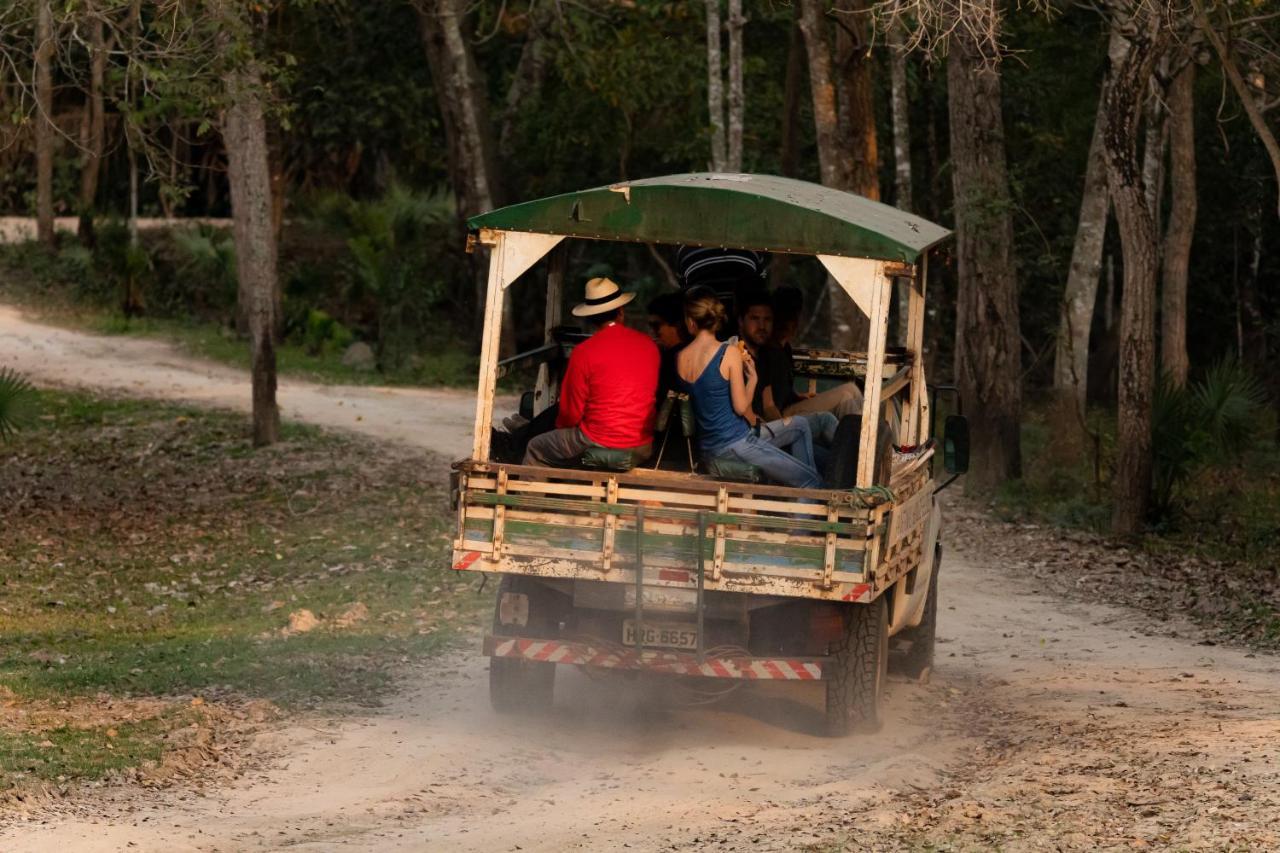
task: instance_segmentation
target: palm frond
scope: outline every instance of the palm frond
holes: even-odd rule
[[[0,439],[5,439],[30,422],[34,416],[37,392],[31,383],[11,368],[0,368]]]

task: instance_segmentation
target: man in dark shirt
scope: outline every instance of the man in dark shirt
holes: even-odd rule
[[[666,399],[668,391],[677,388],[675,361],[677,355],[687,341],[687,336],[684,327],[683,296],[679,293],[665,293],[651,300],[647,306],[648,318],[651,335],[660,353],[660,365],[657,397],[659,405]]]
[[[774,335],[775,309],[768,293],[762,290],[741,295],[739,299],[739,327],[743,340],[754,358],[759,379],[752,403],[753,413],[766,423],[790,417],[792,413],[785,411],[788,405],[799,398],[793,388],[793,374],[790,345],[779,346],[771,342]],[[816,444],[823,446],[829,444],[834,435],[837,424],[836,416],[823,412],[812,412],[800,415],[807,418]]]

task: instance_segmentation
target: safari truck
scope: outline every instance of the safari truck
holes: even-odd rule
[[[502,712],[550,706],[557,665],[739,682],[771,681],[818,682],[825,686],[826,730],[832,736],[877,728],[892,639],[903,670],[917,676],[932,666],[936,620],[941,518],[936,497],[943,468],[954,477],[967,465],[967,427],[961,415],[948,418],[942,455],[930,429],[937,389],[927,385],[923,348],[927,252],[950,236],[947,230],[918,217],[846,192],[774,176],[711,173],[636,180],[517,204],[471,218],[469,245],[488,249],[489,264],[472,456],[453,465],[454,570],[500,575],[491,636],[485,637],[492,705]],[[674,395],[663,404],[658,424],[690,458],[685,470],[671,470],[672,449],[654,453],[667,464],[632,467],[629,459],[589,450],[578,469],[535,467],[490,458],[496,383],[515,368],[538,366],[537,386],[524,396],[524,415],[533,417],[555,401],[559,369],[576,338],[562,326],[568,243],[579,240],[726,248],[813,256],[870,321],[865,351],[796,350],[795,375],[858,382],[864,391],[861,419],[838,452],[854,457],[848,488],[799,489],[761,483],[757,472],[704,471],[695,456],[689,402]],[[511,287],[536,278],[546,280],[545,344],[500,362],[503,308]],[[891,304],[906,315],[905,339],[891,346]]]

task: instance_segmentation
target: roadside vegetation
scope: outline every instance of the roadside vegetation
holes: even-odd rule
[[[445,282],[460,277],[461,253],[450,227],[451,200],[446,196],[413,193],[396,188],[378,200],[362,203],[337,195],[318,196],[298,212],[282,240],[279,364],[280,372],[322,382],[357,384],[470,385],[475,379],[475,346],[460,338],[465,332],[451,321],[449,306],[456,296]],[[126,334],[171,340],[193,355],[246,369],[250,362],[249,346],[237,310],[236,260],[230,228],[204,224],[141,231],[135,245],[123,221],[111,221],[97,227],[92,248],[68,239],[52,254],[34,242],[0,246],[0,296],[44,319],[107,334]]]
[[[1191,615],[1213,636],[1266,648],[1280,649],[1280,449],[1274,442],[1276,419],[1265,407],[1265,396],[1255,379],[1232,362],[1222,362],[1179,390],[1163,384],[1157,397],[1155,419],[1157,450],[1153,479],[1156,486],[1146,535],[1127,544],[1106,539],[1111,515],[1109,479],[1114,461],[1114,418],[1101,410],[1090,414],[1089,435],[1080,439],[1053,417],[1053,407],[1032,408],[1023,423],[1024,477],[1005,484],[989,503],[997,519],[1016,524],[1035,524],[1065,531],[1072,549],[1061,550],[1062,538],[1051,531],[1037,547],[1000,542],[1001,535],[982,536],[982,548],[1018,551],[1026,563],[1071,593],[1104,588],[1113,603],[1126,603],[1162,616]]]
[[[0,638],[0,795],[45,783],[66,785],[128,771],[147,779],[211,764],[235,764],[236,738],[266,719],[318,709],[330,713],[377,703],[405,666],[441,652],[471,621],[480,600],[449,571],[440,470],[432,460],[287,424],[282,443],[254,451],[237,416],[159,404],[42,391],[37,418],[0,448]]]

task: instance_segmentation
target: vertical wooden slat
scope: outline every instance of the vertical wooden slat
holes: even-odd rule
[[[495,506],[493,515],[492,554],[494,559],[500,558],[502,555],[505,526],[506,507],[500,504]],[[498,469],[497,478],[496,493],[502,495],[507,494],[508,473],[505,467]]]
[[[836,557],[836,543],[837,537],[835,533],[826,533],[825,540],[822,589],[831,589]],[[829,507],[827,520],[831,522],[838,522],[838,512],[833,502]]]
[[[905,345],[912,360],[910,391],[904,413],[903,432],[899,439],[900,444],[916,445],[923,441],[920,431],[921,421],[920,400],[925,394],[923,339],[925,303],[923,273],[910,282],[908,302],[906,307],[908,314],[907,339]]]
[[[725,525],[717,522],[714,526],[714,535],[712,580],[720,580],[725,554]],[[725,515],[728,511],[728,490],[726,486],[721,486],[717,492],[716,505],[718,513]]]
[[[507,235],[499,231],[491,248],[479,369],[477,406],[472,459],[483,463],[489,460],[490,440],[499,346],[501,337],[501,320],[504,296],[503,273]]]
[[[871,297],[872,301],[869,315],[871,323],[867,352],[867,364],[862,421],[861,439],[856,484],[860,489],[873,485],[876,457],[876,440],[881,419],[880,415],[881,393],[888,320],[888,308],[892,285],[891,279],[886,275],[885,264],[877,264]]]
[[[553,343],[552,329],[559,325],[562,319],[563,293],[564,278],[567,265],[567,244],[561,243],[549,255],[544,321],[544,344]],[[558,395],[559,371],[552,370],[549,365],[544,363],[539,366],[535,392],[534,413],[538,414],[545,410],[554,402]]]
[[[618,516],[612,513],[605,513],[603,520],[602,551],[602,567],[605,572],[611,571],[612,561],[614,554]],[[618,483],[616,478],[610,477],[607,482],[606,495],[606,503],[615,506],[618,502]]]

